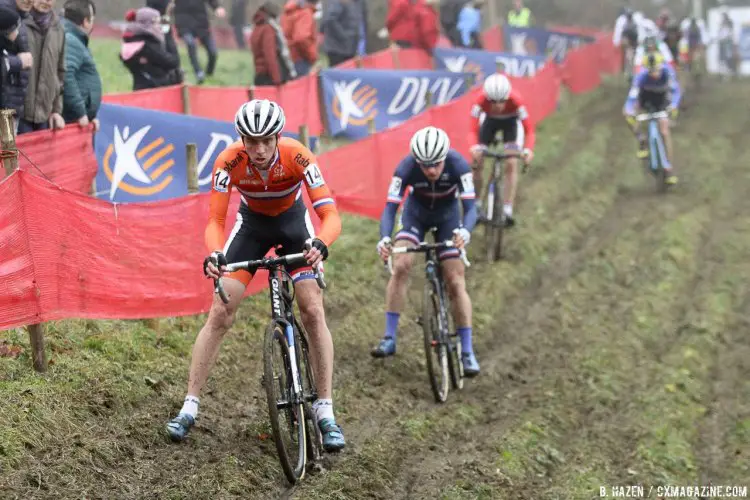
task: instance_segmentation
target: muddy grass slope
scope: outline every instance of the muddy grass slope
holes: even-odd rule
[[[346,452],[326,462],[326,472],[310,477],[295,490],[286,489],[266,422],[265,402],[259,386],[261,337],[267,308],[264,296],[255,297],[241,310],[203,397],[199,422],[188,443],[172,446],[162,437],[162,425],[181,405],[191,345],[203,317],[164,320],[158,334],[135,322],[66,321],[52,325],[48,335],[53,364],[44,378],[31,374],[26,353],[16,360],[0,357],[0,497],[6,498],[303,498],[440,498],[579,499],[597,496],[599,486],[622,484],[749,484],[750,468],[750,341],[747,336],[750,268],[750,172],[750,155],[744,136],[750,125],[746,109],[735,104],[750,100],[750,86],[737,84],[705,89],[675,128],[683,184],[666,196],[658,196],[634,159],[634,145],[619,115],[625,89],[611,83],[595,93],[570,99],[539,133],[538,167],[524,177],[518,227],[509,236],[508,260],[492,267],[477,261],[468,274],[475,310],[476,348],[484,372],[442,406],[433,404],[426,379],[420,335],[412,319],[419,300],[418,278],[402,323],[398,357],[384,362],[371,360],[368,352],[382,330],[384,276],[374,257],[377,224],[348,216],[328,270],[327,309],[336,344],[336,408],[350,444]],[[28,349],[23,332],[9,332],[11,342]]]

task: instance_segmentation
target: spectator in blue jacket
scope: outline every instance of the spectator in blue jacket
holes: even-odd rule
[[[330,68],[356,56],[359,43],[361,23],[360,10],[352,0],[330,0],[323,12],[323,18],[321,24],[321,30],[324,35],[324,44],[323,48],[328,57]]]
[[[485,0],[474,0],[467,3],[460,11],[457,28],[460,34],[462,46],[468,48],[481,49],[481,9]]]

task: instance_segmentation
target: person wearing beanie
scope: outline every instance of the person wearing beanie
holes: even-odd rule
[[[39,130],[64,128],[65,122],[62,116],[63,102],[63,84],[65,76],[65,33],[61,22],[55,10],[55,0],[33,0],[33,6],[28,16],[24,20],[28,37],[29,49],[35,63],[29,71],[29,84],[25,99],[24,112],[19,123],[18,134]]]
[[[277,20],[280,12],[278,7],[271,2],[264,2],[253,16],[254,27],[250,37],[250,44],[254,60],[255,76],[254,82],[255,86],[280,85],[296,77],[296,70],[290,56],[289,49],[283,32]]]
[[[22,47],[21,31],[25,29],[15,5],[9,5],[4,3],[0,5],[0,56],[2,60],[0,66],[0,109],[13,109],[16,113],[16,124],[18,123],[18,119],[23,113],[24,100],[28,82],[28,78],[24,76],[33,63],[32,58],[28,51],[28,47]]]
[[[168,52],[176,56],[179,62],[178,67],[173,73],[172,79],[174,84],[179,84],[183,82],[184,77],[184,73],[181,67],[181,63],[178,48],[176,42],[175,32],[173,24],[173,13],[175,6],[175,0],[146,0],[146,6],[158,10],[161,16],[162,29],[165,34],[165,47]]]
[[[179,66],[179,57],[167,51],[165,45],[165,34],[162,29],[161,16],[157,10],[145,6],[136,11],[134,21],[128,25],[120,53],[120,58],[133,77],[133,91],[164,86],[173,84],[172,75]]]

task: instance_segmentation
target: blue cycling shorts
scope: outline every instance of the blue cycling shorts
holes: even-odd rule
[[[398,229],[395,239],[396,241],[403,240],[418,244],[424,241],[425,233],[432,228],[437,228],[436,242],[452,240],[454,230],[460,227],[461,219],[458,200],[448,206],[433,210],[428,209],[409,196],[404,204]],[[438,252],[438,260],[445,260],[459,257],[459,251],[453,247]]]

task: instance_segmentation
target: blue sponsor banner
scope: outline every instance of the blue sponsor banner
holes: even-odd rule
[[[476,75],[476,82],[481,82],[487,76],[496,72],[499,62],[503,66],[506,74],[516,77],[532,77],[544,66],[546,59],[542,56],[525,56],[502,52],[490,52],[481,50],[446,48],[435,48],[433,54],[436,68],[455,72],[472,73]]]
[[[197,144],[199,191],[209,191],[211,186],[211,175],[214,161],[224,148],[239,139],[232,123],[201,118],[179,114],[103,103],[99,111],[100,129],[95,138],[95,152],[99,166],[96,178],[96,197],[113,202],[139,202],[161,200],[187,195],[186,154],[186,143]],[[295,134],[284,133],[282,135],[298,138]],[[311,147],[316,144],[311,139]]]
[[[376,130],[382,130],[396,125],[425,110],[428,91],[431,96],[431,102],[436,105],[444,104],[465,93],[467,88],[468,73],[456,73],[449,71],[433,71],[429,70],[411,71],[367,70],[323,70],[321,74],[321,78],[326,115],[329,132],[332,136],[358,139],[368,135],[368,121],[374,120]]]
[[[739,54],[742,61],[750,61],[750,24],[743,24],[741,27],[739,39]]]
[[[522,28],[503,26],[503,31],[505,39],[505,48],[515,55],[538,55],[552,58],[558,62],[564,61],[568,51],[576,48],[582,44],[595,41],[592,37],[549,31],[538,28]]]

